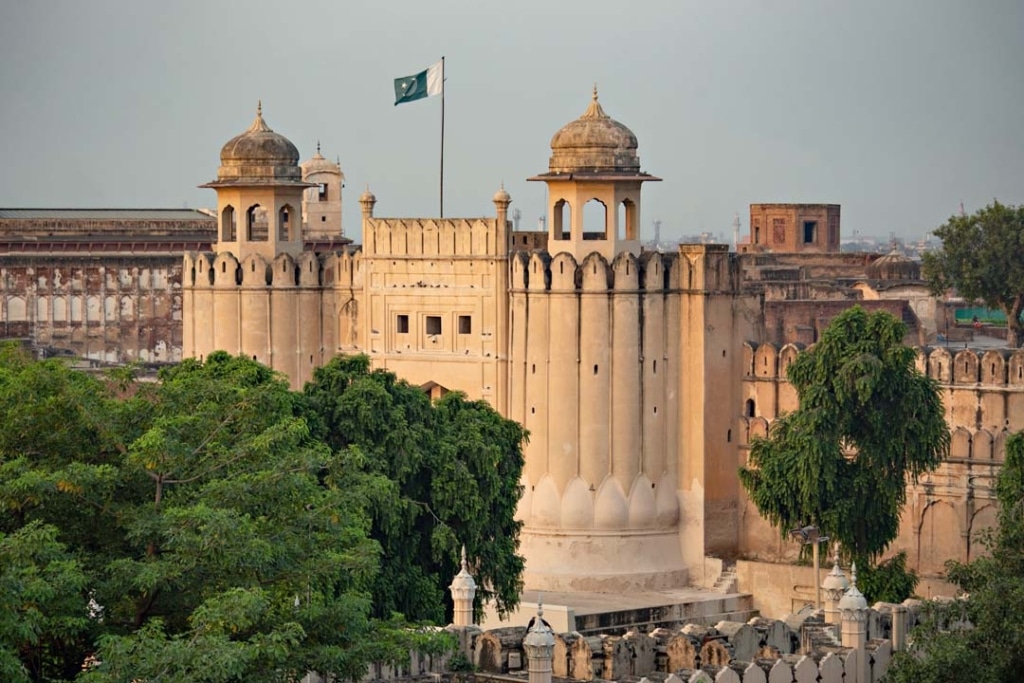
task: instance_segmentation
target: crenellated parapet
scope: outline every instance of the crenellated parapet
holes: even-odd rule
[[[366,216],[363,222],[363,258],[396,256],[409,257],[506,257],[509,250],[508,239],[509,229],[507,225],[495,218],[468,219],[464,218],[440,219],[398,218],[381,218]]]

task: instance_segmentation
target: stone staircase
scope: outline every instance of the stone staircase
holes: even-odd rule
[[[736,593],[737,581],[736,564],[724,565],[722,571],[711,590],[721,594],[727,594]]]

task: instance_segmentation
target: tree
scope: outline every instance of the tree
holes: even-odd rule
[[[1024,340],[1024,332],[1020,318],[1024,308],[1024,206],[1013,207],[994,202],[969,216],[953,216],[933,233],[943,241],[943,250],[924,254],[923,271],[936,295],[953,288],[967,300],[982,300],[988,307],[1000,309],[1006,314],[1008,327],[1008,345],[1019,348]]]
[[[290,391],[284,379],[254,361],[217,352],[163,371],[159,384],[136,383],[123,375],[105,382],[73,371],[57,361],[34,362],[8,348],[0,350],[0,412],[7,416],[0,428],[0,581],[15,572],[36,577],[33,590],[44,601],[48,585],[65,587],[66,605],[50,600],[66,631],[43,624],[26,635],[0,633],[0,652],[9,653],[13,642],[32,680],[69,679],[90,654],[100,663],[80,676],[84,681],[295,681],[310,670],[331,672],[342,678],[359,678],[369,661],[401,661],[411,646],[432,647],[437,642],[403,628],[401,620],[371,618],[371,590],[379,569],[380,545],[367,536],[371,521],[362,501],[388,485],[384,478],[360,472],[359,453],[334,451],[311,435],[303,395]],[[38,557],[60,562],[58,574],[40,573]],[[31,668],[35,660],[49,668]]]
[[[1006,459],[997,481],[996,493],[999,504],[999,528],[985,540],[991,554],[966,564],[953,561],[947,562],[947,578],[966,592],[961,600],[926,603],[923,622],[911,632],[909,649],[895,656],[887,678],[894,683],[940,683],[969,680],[981,683],[1001,683],[1020,680],[1020,672],[1024,666],[1024,433],[1017,433],[1006,441]]]
[[[518,603],[524,561],[517,553],[521,523],[513,518],[519,498],[525,433],[517,423],[503,418],[483,401],[470,401],[456,391],[432,404],[423,391],[382,370],[370,370],[367,356],[337,357],[315,372],[313,381],[307,384],[304,391],[326,441],[333,449],[358,453],[362,473],[386,477],[388,486],[366,502],[372,516],[371,537],[379,543],[387,560],[375,581],[373,592],[373,614],[381,616],[397,611],[412,619],[446,622],[452,618],[447,586],[459,568],[460,545],[465,545],[478,586],[477,605],[492,598],[499,612],[506,612]]]
[[[902,344],[907,327],[886,312],[867,313],[857,305],[835,317],[816,344],[796,357],[786,375],[799,395],[799,407],[773,422],[768,438],[752,440],[748,466],[740,469],[740,480],[760,513],[782,532],[811,523],[841,545],[862,567],[872,563],[898,535],[900,511],[905,501],[907,481],[935,468],[948,450],[949,438],[940,391],[935,381],[915,370],[915,350]]]

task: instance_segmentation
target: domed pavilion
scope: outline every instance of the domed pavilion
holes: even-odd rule
[[[637,138],[629,128],[607,115],[600,103],[595,85],[590,105],[580,117],[562,127],[551,139],[551,154],[548,172],[528,179],[547,183],[548,189],[548,214],[549,250],[553,253],[568,251],[580,259],[587,253],[599,252],[610,261],[623,250],[639,254],[640,194],[642,183],[661,179],[640,171]],[[590,225],[584,225],[584,207],[591,202],[597,202],[603,209],[604,222]]]

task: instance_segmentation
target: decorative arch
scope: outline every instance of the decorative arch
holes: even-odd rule
[[[278,240],[283,241],[294,241],[295,237],[293,234],[294,211],[289,203],[279,208],[277,219]]]
[[[266,209],[258,204],[254,204],[247,209],[246,214],[246,240],[253,242],[263,242],[268,241],[269,235],[269,218]]]
[[[583,207],[583,239],[591,241],[608,239],[608,207],[604,202],[595,197],[586,201]]]
[[[237,241],[237,225],[234,206],[226,205],[221,213],[221,241],[228,242],[233,242]]]
[[[950,559],[960,560],[962,554],[960,550],[961,537],[960,532],[962,527],[953,505],[945,501],[934,501],[925,508],[919,525],[918,546],[918,571],[924,576],[937,576],[944,572],[945,562]]]
[[[962,427],[957,427],[951,435],[950,448],[949,454],[951,458],[966,459],[970,458],[971,454],[971,437],[970,432]]]
[[[967,551],[967,561],[971,561],[989,553],[984,542],[987,530],[995,530],[998,526],[998,508],[993,504],[980,506],[971,517]]]
[[[638,213],[636,203],[630,199],[625,199],[618,204],[617,237],[624,240],[634,241],[639,239]]]
[[[571,240],[572,211],[572,207],[569,201],[561,197],[553,205],[553,212],[552,218],[553,224],[551,233],[554,240]]]

